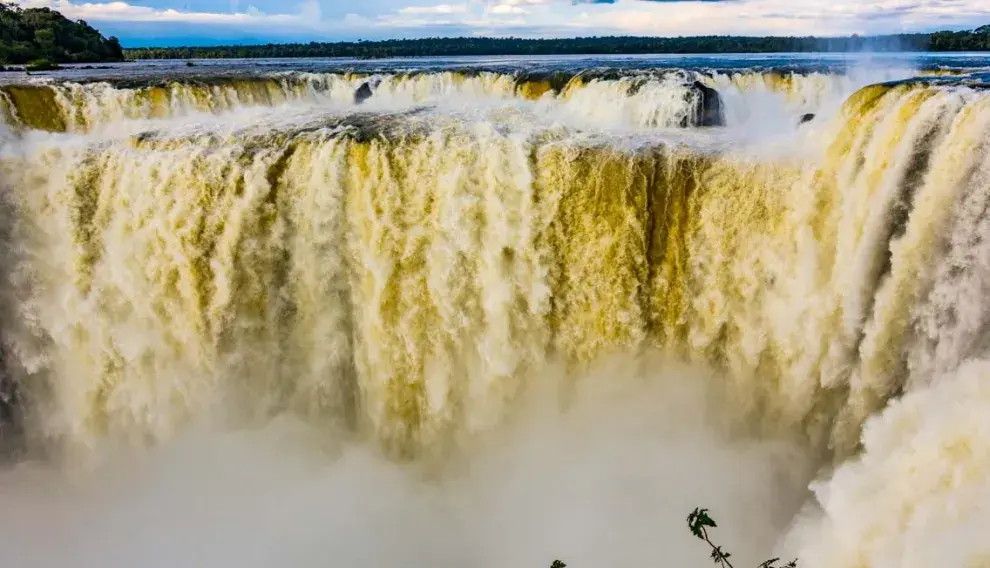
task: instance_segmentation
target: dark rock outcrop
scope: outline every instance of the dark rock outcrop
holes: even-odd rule
[[[374,93],[372,86],[370,81],[366,81],[358,88],[354,95],[354,100],[355,104],[361,104],[373,95]]]
[[[801,119],[800,117],[799,125],[804,124],[810,122],[814,120],[816,116],[814,113],[809,113],[802,115]]]
[[[725,121],[723,105],[719,94],[716,90],[698,81],[696,81],[690,86],[695,96],[696,104],[694,111],[694,117],[693,125],[700,127],[710,127],[725,126]]]
[[[21,416],[20,399],[16,384],[0,369],[0,462],[12,458],[19,448],[21,440]]]
[[[551,92],[556,95],[562,93],[575,75],[569,72],[533,71],[517,74],[515,81],[515,89],[516,93],[526,98],[537,99],[547,92]]]
[[[0,378],[0,430],[5,425],[13,421],[17,404],[17,395],[13,383],[4,378]]]

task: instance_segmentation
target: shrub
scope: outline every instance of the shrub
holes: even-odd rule
[[[732,555],[711,541],[708,531],[711,528],[717,528],[717,524],[709,515],[707,509],[696,508],[687,518],[688,527],[696,537],[706,542],[712,550],[710,557],[714,563],[724,568],[735,568],[729,559]],[[780,559],[774,558],[761,563],[758,568],[797,568],[799,562],[795,559],[786,564],[779,565]],[[566,568],[566,564],[559,560],[554,560],[550,568]]]
[[[47,59],[37,59],[28,63],[26,67],[26,71],[50,71],[60,69],[60,66],[56,63]]]
[[[709,515],[707,509],[696,508],[687,518],[688,527],[696,537],[706,542],[712,549],[710,556],[714,563],[726,568],[734,568],[729,560],[731,554],[722,550],[720,546],[715,545],[710,539],[708,532],[708,528],[717,528],[717,524]],[[797,568],[797,559],[778,567],[779,558],[773,558],[762,563],[758,568]]]

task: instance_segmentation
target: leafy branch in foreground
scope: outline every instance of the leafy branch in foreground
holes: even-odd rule
[[[709,535],[709,529],[717,528],[717,523],[710,517],[708,509],[696,508],[687,518],[688,526],[694,536],[702,540],[710,546],[712,551],[710,556],[714,563],[724,568],[735,568],[729,559],[732,555],[713,543]],[[786,564],[779,565],[780,559],[774,558],[761,563],[758,568],[797,568],[798,563],[796,559]],[[566,568],[566,564],[559,560],[554,560],[550,568]]]
[[[711,541],[708,531],[709,528],[717,528],[717,525],[708,513],[708,509],[703,509],[697,508],[687,517],[687,522],[690,530],[696,537],[706,542],[712,548],[711,557],[714,563],[726,568],[735,568],[729,560],[731,554],[722,550],[722,547],[715,544]],[[761,563],[759,568],[797,568],[797,560],[793,560],[785,565],[778,566],[779,558],[774,558]]]

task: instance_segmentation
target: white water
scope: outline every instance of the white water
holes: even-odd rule
[[[85,120],[89,134],[9,133],[0,152],[0,170],[10,207],[4,334],[14,375],[31,404],[25,424],[32,449],[49,455],[0,476],[0,547],[11,566],[353,566],[545,566],[558,557],[575,566],[706,563],[706,549],[687,532],[683,518],[696,506],[709,506],[720,523],[716,536],[746,566],[778,551],[811,566],[980,565],[990,552],[985,538],[990,441],[985,430],[988,336],[984,307],[990,263],[986,217],[990,97],[962,87],[867,88],[839,106],[857,86],[857,78],[801,78],[826,87],[775,88],[773,79],[717,78],[730,122],[717,131],[653,132],[647,126],[676,122],[680,87],[650,82],[631,95],[622,80],[582,85],[524,102],[511,82],[504,91],[448,75],[378,88],[356,133],[340,121],[355,109],[348,101],[216,105],[160,116],[138,109]],[[767,110],[756,102],[779,94],[786,119],[756,130]],[[455,90],[427,113],[387,115]],[[104,90],[88,109],[134,95]],[[800,128],[792,117],[811,108],[824,115]]]
[[[509,108],[535,115],[545,122],[561,122],[578,127],[630,131],[674,127],[690,119],[693,97],[687,85],[696,79],[719,90],[724,101],[727,124],[755,135],[765,135],[772,130],[791,130],[796,118],[806,113],[823,113],[826,118],[833,115],[848,95],[873,82],[905,79],[914,75],[910,69],[868,69],[841,76],[817,73],[782,76],[748,72],[707,76],[691,72],[671,72],[663,74],[637,74],[611,79],[576,77],[557,93],[537,76],[518,83],[514,75],[485,72],[470,76],[451,72],[410,75],[281,74],[264,79],[222,81],[207,87],[174,82],[153,87],[116,89],[107,83],[76,84],[68,83],[53,86],[55,112],[60,115],[61,129],[77,133],[118,127],[124,122],[144,118],[195,117],[205,112],[224,115],[255,107],[287,107],[354,112],[354,93],[365,81],[375,85],[373,95],[360,110],[395,112],[428,106],[450,111],[473,113]],[[9,93],[0,92],[0,114],[9,125],[23,122]]]
[[[987,422],[987,409],[990,402],[990,361],[969,362],[934,385],[909,394],[867,425],[864,434],[864,457],[842,467],[832,478],[813,487],[823,511],[810,512],[790,536],[790,549],[799,551],[805,566],[901,566],[909,568],[932,566],[981,566],[990,559],[990,546],[983,536],[990,521],[990,426]]]
[[[703,392],[687,370],[645,374],[649,387],[623,378],[629,369],[603,371],[611,387],[582,393],[573,409],[562,417],[551,393],[534,393],[526,409],[503,431],[447,464],[437,480],[419,467],[388,462],[365,444],[339,442],[294,421],[278,421],[262,430],[221,433],[194,429],[172,444],[146,455],[123,457],[94,476],[68,482],[58,474],[28,466],[0,477],[4,513],[0,518],[0,539],[6,566],[108,568],[141,567],[399,566],[547,566],[558,557],[574,565],[620,565],[654,559],[661,565],[692,565],[707,554],[702,544],[684,537],[684,517],[698,502],[718,503],[722,539],[740,559],[753,564],[771,545],[803,497],[801,451],[782,442],[731,442],[716,413],[705,410]],[[554,385],[551,371],[544,387]]]

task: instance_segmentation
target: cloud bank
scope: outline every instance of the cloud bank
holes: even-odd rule
[[[232,41],[322,41],[408,37],[475,35],[546,37],[604,35],[661,35],[666,36],[724,34],[753,35],[831,35],[892,33],[973,28],[990,22],[990,0],[740,0],[474,0],[435,2],[428,0],[367,0],[355,3],[338,0],[302,0],[296,3],[271,0],[144,0],[82,2],[70,0],[16,0],[24,7],[51,7],[74,19],[86,20],[108,34],[119,35],[126,45],[227,42]]]

